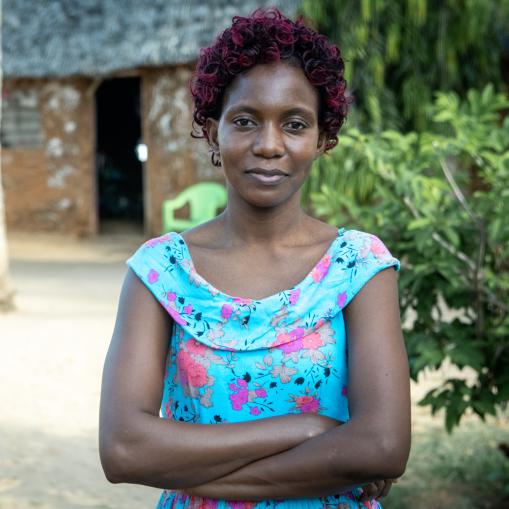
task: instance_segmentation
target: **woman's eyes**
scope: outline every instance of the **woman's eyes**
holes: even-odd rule
[[[292,131],[298,131],[303,129],[307,127],[307,126],[304,122],[296,120],[292,120],[285,123],[283,127],[288,129]],[[239,118],[232,120],[234,124],[239,127],[251,127],[257,125],[254,121],[248,118]]]
[[[295,131],[303,129],[307,127],[303,122],[299,121],[291,121],[286,124],[285,125],[289,127],[291,130]]]
[[[245,118],[238,118],[233,121],[234,124],[240,127],[249,127],[252,123],[252,125],[256,125],[255,124],[251,119]]]

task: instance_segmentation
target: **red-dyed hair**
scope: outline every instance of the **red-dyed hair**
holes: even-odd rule
[[[299,62],[308,80],[318,91],[320,100],[319,111],[319,125],[326,137],[326,150],[333,148],[338,142],[337,134],[347,115],[349,99],[345,95],[344,63],[338,47],[330,42],[328,38],[305,25],[302,18],[292,21],[275,8],[259,8],[247,17],[235,16],[230,27],[220,34],[210,47],[202,49],[191,83],[191,92],[194,100],[193,123],[193,136],[209,139],[205,124],[207,118],[220,119],[224,91],[237,75],[259,64],[289,59]]]

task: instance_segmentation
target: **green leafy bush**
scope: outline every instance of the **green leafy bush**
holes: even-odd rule
[[[471,89],[463,102],[455,93],[438,93],[428,112],[434,123],[433,131],[401,133],[393,130],[384,131],[379,134],[366,134],[351,128],[340,136],[340,143],[332,153],[318,161],[304,193],[314,213],[333,224],[362,229],[377,234],[403,263],[399,280],[400,300],[403,318],[414,314],[413,324],[405,333],[413,379],[425,368],[438,368],[446,359],[459,368],[469,368],[470,376],[454,376],[427,394],[420,404],[430,405],[433,412],[445,408],[446,429],[451,430],[469,408],[483,418],[509,401],[509,116],[502,120],[501,110],[509,107],[509,101],[489,84],[481,93]]]

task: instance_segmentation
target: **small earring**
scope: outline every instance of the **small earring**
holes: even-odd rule
[[[211,160],[212,164],[216,167],[220,167],[222,166],[220,158],[220,153],[218,148],[214,149],[212,149]]]

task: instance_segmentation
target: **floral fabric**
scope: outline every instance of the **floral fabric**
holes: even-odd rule
[[[181,234],[173,232],[148,241],[140,247],[127,263],[176,322],[169,338],[161,416],[187,422],[207,424],[232,423],[292,413],[310,412],[322,414],[343,421],[349,420],[348,400],[347,339],[342,310],[372,276],[389,266],[400,271],[400,261],[393,257],[380,239],[369,233],[341,228],[325,254],[307,276],[292,288],[259,300],[246,299],[228,295],[215,288],[196,272],[187,246]],[[236,502],[192,497],[180,492],[164,490],[157,508],[257,509],[277,506],[281,509],[356,508],[380,508],[378,502],[362,503],[357,500],[363,490],[359,488],[345,494],[316,498],[253,502]]]

